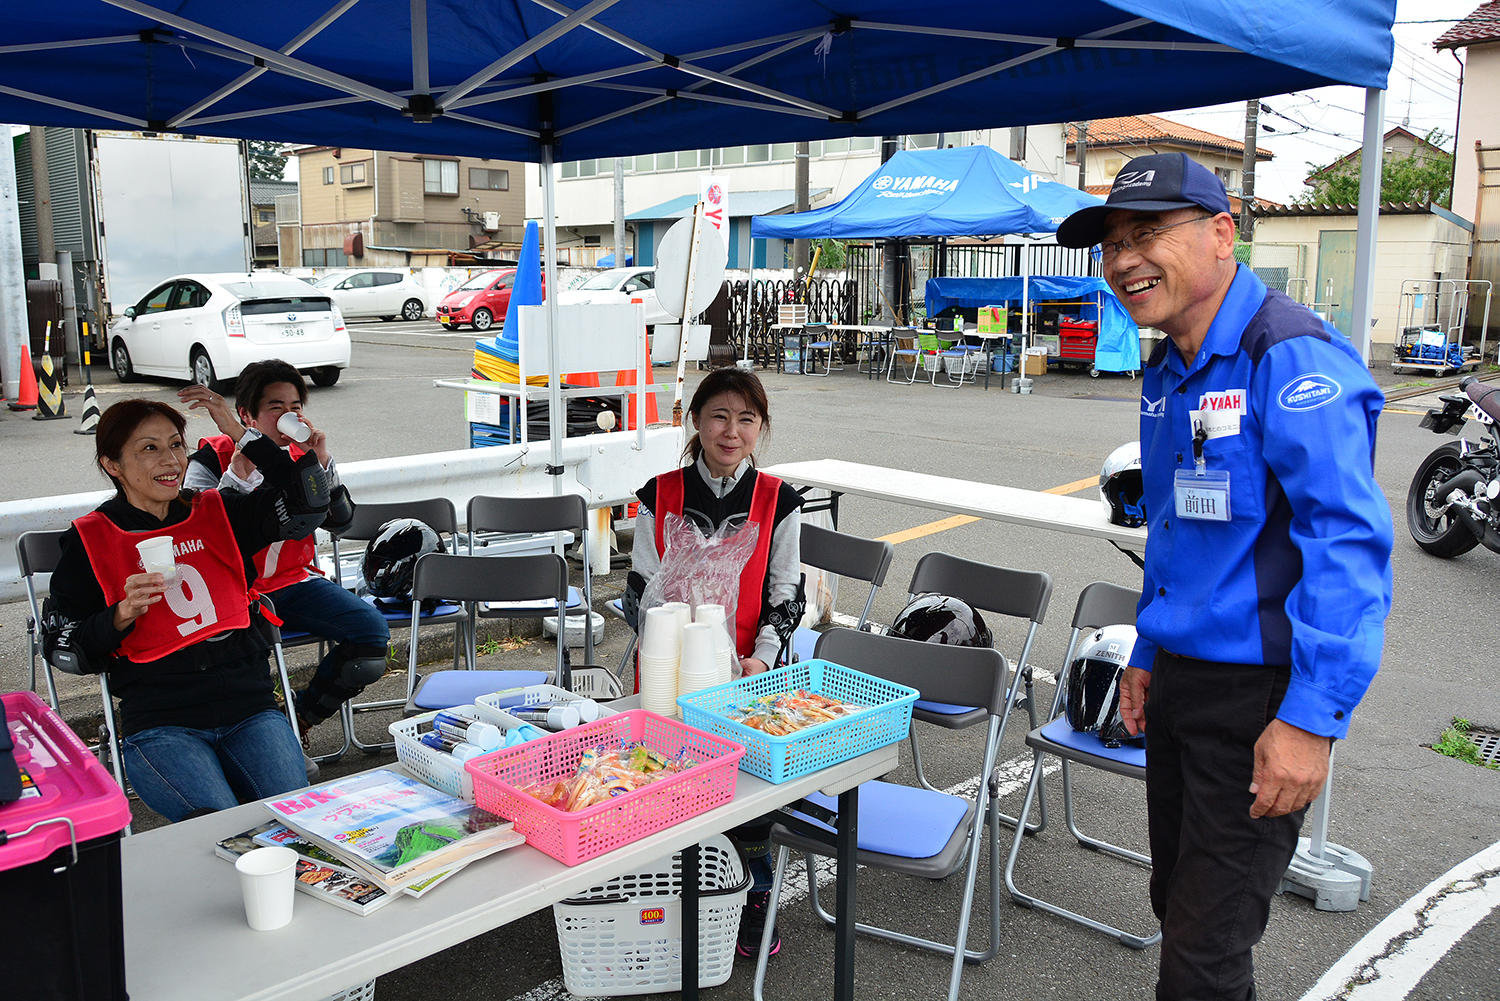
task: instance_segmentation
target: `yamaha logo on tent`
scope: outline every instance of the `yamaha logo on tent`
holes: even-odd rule
[[[1288,382],[1277,395],[1278,404],[1282,409],[1295,412],[1310,411],[1331,402],[1340,396],[1342,391],[1341,385],[1329,377],[1319,374],[1306,374],[1297,377]]]
[[[878,192],[877,197],[888,197],[905,198],[947,194],[955,191],[958,186],[958,179],[950,179],[927,175],[896,177],[889,175],[883,175],[872,181],[872,188]]]

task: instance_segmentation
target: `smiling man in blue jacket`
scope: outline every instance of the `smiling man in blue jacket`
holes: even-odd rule
[[[1339,332],[1261,281],[1233,257],[1235,225],[1223,186],[1213,174],[1180,153],[1136,157],[1117,175],[1106,204],[1075,212],[1058,230],[1059,244],[1098,247],[1104,277],[1136,322],[1168,334],[1149,360],[1143,380],[1140,431],[1148,541],[1135,647],[1122,685],[1121,708],[1128,729],[1146,734],[1153,907],[1164,931],[1156,996],[1163,1001],[1246,1001],[1255,997],[1251,950],[1266,928],[1271,897],[1295,849],[1306,807],[1325,786],[1332,740],[1342,738],[1379,665],[1391,593],[1391,509],[1372,475],[1376,430],[1383,399],[1355,348]]]

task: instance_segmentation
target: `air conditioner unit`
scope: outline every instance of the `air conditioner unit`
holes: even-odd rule
[[[497,211],[487,211],[483,213],[484,222],[483,227],[488,232],[493,232],[499,229],[500,223],[500,213]]]

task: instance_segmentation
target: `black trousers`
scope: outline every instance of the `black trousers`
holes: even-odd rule
[[[1156,998],[1162,1001],[1255,1001],[1251,951],[1266,929],[1271,898],[1295,850],[1305,810],[1277,818],[1250,818],[1254,744],[1276,713],[1288,684],[1288,667],[1217,663],[1178,657],[1162,652],[1155,661],[1146,706],[1148,820],[1152,860],[1151,900],[1163,932]]]

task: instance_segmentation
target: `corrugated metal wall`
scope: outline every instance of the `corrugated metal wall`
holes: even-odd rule
[[[56,249],[72,251],[75,264],[94,260],[95,253],[88,218],[87,180],[85,134],[82,130],[51,128],[47,130],[47,161]],[[35,262],[38,255],[35,191],[30,155],[31,132],[15,137],[15,154],[20,207],[23,256],[28,262]]]

